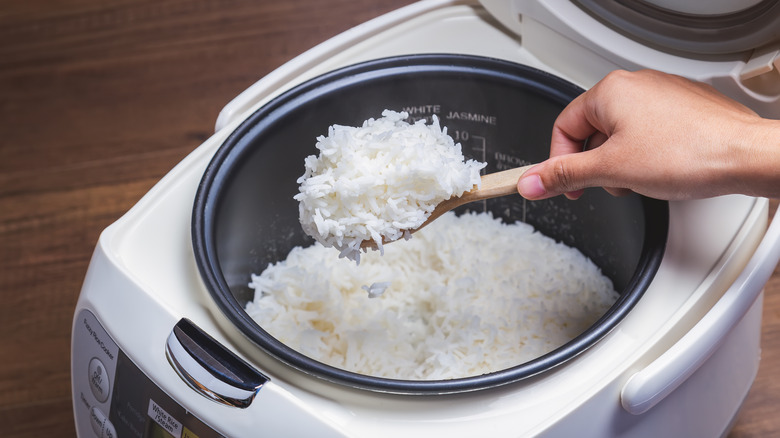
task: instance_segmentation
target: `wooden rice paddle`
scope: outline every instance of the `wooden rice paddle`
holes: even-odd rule
[[[413,233],[423,228],[445,213],[462,205],[473,202],[508,195],[517,194],[517,183],[524,173],[530,169],[534,165],[529,165],[481,176],[481,187],[472,189],[458,197],[453,197],[438,204],[431,214],[429,218],[417,228],[409,231]],[[365,249],[370,248],[375,248],[377,244],[372,240],[366,240],[361,243],[361,248]],[[391,242],[383,241],[383,245]]]

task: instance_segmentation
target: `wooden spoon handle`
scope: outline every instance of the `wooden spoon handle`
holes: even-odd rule
[[[519,180],[533,165],[528,165],[510,169],[499,172],[483,175],[481,178],[481,188],[475,189],[463,194],[460,198],[465,203],[486,199],[514,194],[517,193],[517,184]]]
[[[436,219],[445,213],[455,208],[468,203],[486,199],[515,194],[517,193],[517,184],[520,178],[534,165],[532,164],[499,172],[483,175],[481,178],[481,187],[465,193],[459,197],[454,197],[439,204],[437,206],[425,222],[413,232],[418,230],[429,224]]]

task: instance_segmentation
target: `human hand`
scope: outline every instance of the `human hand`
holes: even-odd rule
[[[637,72],[615,71],[573,101],[560,114],[553,127],[550,158],[528,171],[518,183],[518,192],[527,199],[543,199],[562,194],[572,199],[578,198],[586,187],[601,186],[614,195],[622,195],[632,191],[655,198],[673,200],[707,197],[730,193],[770,196],[780,196],[780,123],[775,120],[762,119],[746,107],[720,94],[710,86],[656,71],[646,70]]]

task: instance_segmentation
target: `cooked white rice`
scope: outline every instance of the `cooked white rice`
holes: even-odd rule
[[[256,299],[246,305],[246,311],[267,331],[286,345],[312,358],[335,367],[367,375],[408,380],[432,380],[468,377],[508,368],[535,358],[564,344],[593,324],[618,298],[611,283],[592,262],[576,250],[556,242],[523,223],[507,225],[487,214],[467,214],[457,217],[449,212],[416,234],[413,240],[396,242],[386,247],[384,257],[374,252],[365,254],[361,266],[333,256],[332,250],[319,245],[293,249],[285,261],[271,265],[259,275],[251,277]],[[376,298],[367,300],[366,291]]]
[[[360,246],[363,241],[373,241],[381,253],[383,239],[387,242],[410,236],[407,230],[416,229],[427,219],[437,204],[453,196],[458,196],[480,184],[480,170],[486,165],[473,160],[465,161],[460,144],[456,144],[434,115],[432,124],[427,125],[423,119],[413,124],[405,123],[408,113],[385,110],[382,118],[366,120],[362,127],[334,125],[329,127],[328,135],[318,137],[316,146],[320,152],[319,156],[311,155],[305,159],[305,174],[298,179],[299,193],[294,198],[299,201],[299,217],[304,231],[326,247],[336,247],[342,256],[360,262]]]

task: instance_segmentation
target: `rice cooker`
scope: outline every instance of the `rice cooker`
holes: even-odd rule
[[[101,234],[75,310],[72,335],[72,386],[76,427],[79,437],[333,436],[348,437],[447,434],[451,436],[713,437],[727,435],[759,369],[762,289],[780,258],[780,220],[768,221],[768,200],[738,195],[670,203],[634,196],[615,198],[596,188],[575,202],[562,199],[528,202],[515,195],[465,207],[533,225],[537,230],[584,252],[613,282],[621,297],[595,324],[566,344],[534,360],[497,372],[449,380],[413,381],[366,376],[320,363],[276,340],[242,310],[252,296],[248,276],[284,258],[292,247],[311,243],[300,229],[294,195],[305,156],[314,153],[314,139],[334,123],[354,125],[387,109],[406,110],[414,120],[438,116],[467,156],[487,162],[489,172],[544,160],[554,117],[570,100],[614,69],[654,68],[706,82],[766,117],[780,118],[780,2],[755,0],[707,2],[639,1],[425,0],[369,21],[307,51],[249,87],[226,106],[217,119],[215,134],[184,159],[125,215]]]

